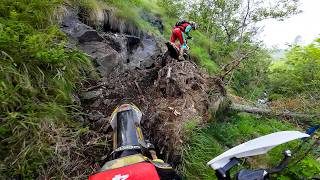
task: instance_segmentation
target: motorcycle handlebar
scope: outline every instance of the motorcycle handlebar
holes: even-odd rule
[[[273,168],[267,170],[268,173],[270,174],[277,173],[281,171],[287,167],[291,158],[292,155],[290,150],[285,150],[283,153],[285,157],[284,158],[280,163],[279,165]]]
[[[235,158],[232,158],[230,162],[228,163],[223,167],[216,170],[216,175],[219,180],[229,180],[231,179],[230,174],[230,170],[235,166],[239,164],[239,159]]]
[[[244,179],[248,180],[255,179],[258,177],[261,179],[265,179],[270,174],[277,173],[281,171],[286,168],[290,160],[292,155],[290,150],[285,150],[283,153],[285,157],[284,158],[279,164],[279,165],[275,167],[270,169],[266,169],[250,170],[243,169],[237,173],[237,177],[236,179],[240,180]],[[235,158],[232,158],[228,164],[227,164],[222,168],[216,170],[216,175],[219,180],[229,180],[231,179],[230,174],[230,170],[239,163],[239,159]]]

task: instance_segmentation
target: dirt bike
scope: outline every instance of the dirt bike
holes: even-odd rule
[[[166,44],[168,51],[167,49],[166,55],[170,55],[173,58],[179,60],[179,49],[174,43],[170,42],[166,42],[165,44]],[[188,50],[185,50],[183,54],[183,58],[188,61],[191,59],[189,54]]]
[[[164,162],[158,158],[154,147],[151,143],[144,139],[140,124],[142,116],[141,112],[135,105],[126,103],[117,107],[112,114],[110,122],[113,130],[113,150],[110,156],[112,160],[105,163],[98,173],[94,174],[89,177],[89,180],[97,180],[108,179],[112,180],[147,179],[149,180],[168,179],[172,180],[181,178],[169,164]],[[310,130],[307,134],[296,131],[286,131],[278,132],[263,136],[241,144],[227,151],[208,162],[207,165],[213,168],[218,179],[221,180],[227,180],[231,179],[230,170],[238,164],[241,158],[249,157],[264,154],[276,146],[298,139],[307,138],[318,129],[320,128],[318,125],[317,127]],[[284,150],[284,158],[277,167],[269,169],[258,169],[254,170],[242,169],[236,174],[235,179],[242,180],[262,180],[269,179],[270,175],[282,171],[289,163],[291,156],[291,150]]]
[[[112,160],[105,163],[98,173],[90,176],[88,180],[104,180],[108,179],[112,180],[141,179],[155,180],[162,179],[180,179],[180,178],[169,164],[158,158],[154,146],[149,141],[145,140],[141,128],[140,123],[142,116],[141,112],[135,105],[126,103],[117,107],[112,114],[110,122],[113,130],[113,150],[110,155]]]

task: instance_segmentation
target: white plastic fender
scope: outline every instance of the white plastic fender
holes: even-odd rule
[[[309,137],[309,135],[298,131],[282,131],[263,136],[246,142],[235,147],[230,149],[222,154],[211,160],[206,164],[216,170],[223,167],[234,157],[239,158],[253,156],[264,154],[266,153],[273,148],[279,145],[293,140],[302,138]]]

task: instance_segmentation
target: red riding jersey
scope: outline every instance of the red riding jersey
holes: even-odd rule
[[[153,164],[145,162],[135,164],[116,169],[102,172],[100,173],[95,174],[89,177],[89,180],[160,180],[160,179],[156,170],[156,169]]]
[[[170,38],[170,42],[172,43],[176,43],[174,42],[178,39],[180,43],[178,46],[179,50],[181,48],[179,47],[185,48],[187,47],[187,43],[186,36],[188,36],[188,34],[191,29],[191,25],[188,23],[183,23],[183,24],[179,26],[175,26],[172,31],[171,37]]]

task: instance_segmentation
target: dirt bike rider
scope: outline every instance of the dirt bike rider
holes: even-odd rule
[[[196,23],[191,21],[189,22],[185,20],[181,20],[177,22],[172,30],[172,33],[170,38],[170,42],[173,43],[178,39],[180,43],[181,44],[177,46],[179,50],[179,60],[184,60],[183,56],[184,50],[189,48],[187,44],[187,39],[191,39],[190,32],[192,29],[195,30],[197,29],[197,25]]]

